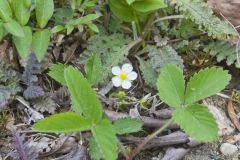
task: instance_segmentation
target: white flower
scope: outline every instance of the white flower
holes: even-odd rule
[[[120,86],[125,89],[129,89],[131,86],[132,85],[131,82],[137,78],[137,73],[133,71],[133,66],[130,64],[124,64],[121,69],[119,66],[117,66],[113,67],[112,70],[113,75],[114,75],[116,76],[112,78],[112,82],[115,87],[120,87]]]

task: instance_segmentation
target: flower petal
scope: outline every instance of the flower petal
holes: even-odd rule
[[[129,89],[131,86],[131,81],[127,80],[126,80],[122,82],[122,88],[125,89]]]
[[[137,77],[137,73],[133,71],[128,74],[128,79],[131,80],[135,80]]]
[[[115,75],[119,75],[121,71],[120,67],[119,66],[116,66],[112,67],[112,74]]]
[[[133,69],[133,66],[131,64],[127,63],[128,64],[124,64],[122,67],[122,71],[126,73],[130,73]]]
[[[122,81],[117,77],[113,77],[112,80],[113,85],[116,87],[122,86],[121,85]]]

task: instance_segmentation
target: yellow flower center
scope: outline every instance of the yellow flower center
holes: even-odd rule
[[[128,76],[127,73],[123,72],[122,71],[119,75],[119,78],[122,80],[126,80]]]

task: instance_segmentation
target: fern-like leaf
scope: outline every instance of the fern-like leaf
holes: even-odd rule
[[[13,159],[30,160],[36,160],[38,156],[38,154],[34,149],[34,148],[29,146],[27,142],[24,141],[25,137],[25,135],[20,135],[16,129],[11,129],[12,137],[13,141],[12,145],[15,150],[11,152],[10,151],[10,155]]]
[[[237,33],[234,28],[225,21],[222,21],[217,17],[213,15],[213,11],[209,8],[207,4],[201,0],[172,0],[172,3],[177,5],[178,9],[183,12],[186,18],[190,18],[192,20],[197,24],[198,24],[201,30],[206,30],[209,35],[215,38],[225,38],[227,34],[228,35],[232,35],[236,36],[238,34]]]
[[[166,46],[159,48],[155,47],[157,46],[152,46],[148,45],[143,51],[143,53],[148,53],[148,58],[150,59],[146,61],[140,60],[140,69],[143,75],[143,77],[146,83],[152,87],[156,87],[156,84],[158,76],[162,68],[168,64],[174,64],[178,66],[182,69],[184,68],[183,61],[182,59],[174,49],[170,46]]]
[[[1,62],[0,63],[0,109],[6,106],[10,101],[17,93],[21,91],[21,88],[19,84],[19,79],[18,74],[7,65]]]
[[[89,39],[87,48],[83,53],[80,58],[80,62],[82,63],[86,63],[89,58],[94,54],[97,54],[101,60],[102,66],[101,78],[99,80],[100,84],[102,84],[108,81],[109,77],[111,74],[111,69],[112,67],[121,63],[126,60],[126,57],[128,53],[128,50],[126,53],[125,49],[130,42],[131,40],[130,38],[124,35],[119,33],[115,33],[110,35],[106,35],[101,34],[93,36]]]
[[[211,42],[208,44],[204,46],[204,52],[206,52],[213,56],[215,56],[218,62],[220,62],[224,60],[226,60],[227,65],[229,66],[233,64],[238,68],[240,68],[240,64],[237,62],[237,58],[238,58],[236,54],[236,45],[234,45],[230,43],[225,41],[222,41],[218,40],[220,41],[215,41]]]

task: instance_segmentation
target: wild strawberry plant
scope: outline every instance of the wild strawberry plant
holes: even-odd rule
[[[141,127],[141,123],[137,120],[133,119],[120,119],[113,123],[104,115],[102,106],[95,92],[91,87],[91,84],[84,77],[81,72],[77,69],[71,66],[67,66],[60,64],[56,64],[51,68],[50,75],[59,82],[68,87],[71,96],[72,104],[72,112],[61,113],[46,118],[36,123],[33,128],[37,131],[55,133],[65,133],[74,132],[91,131],[93,138],[96,142],[101,154],[104,159],[108,160],[112,160],[117,159],[118,151],[118,147],[117,145],[118,141],[116,135],[119,134],[123,134],[140,131]],[[95,144],[94,142],[89,144]]]

